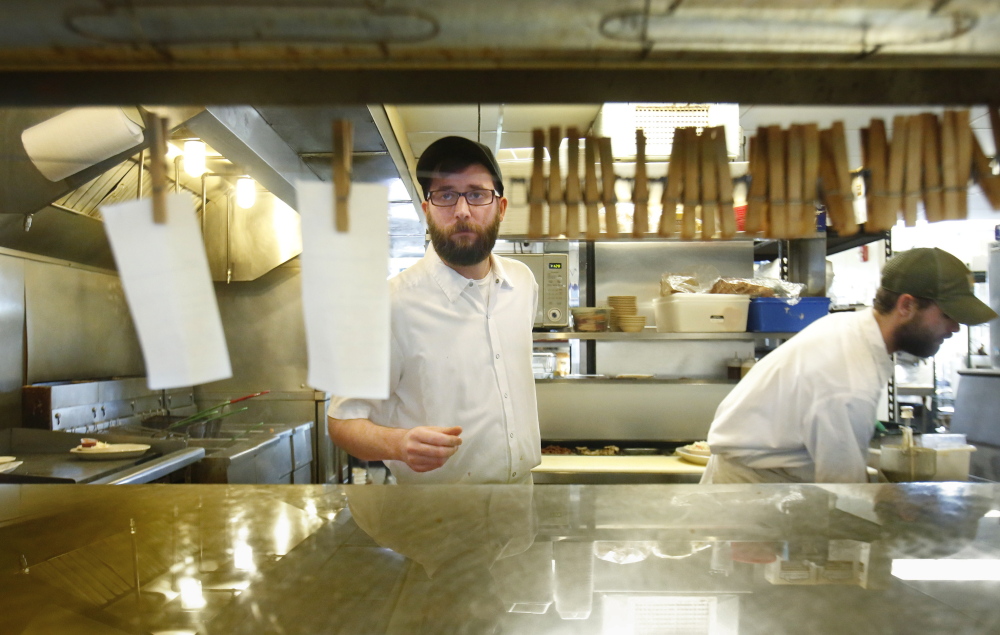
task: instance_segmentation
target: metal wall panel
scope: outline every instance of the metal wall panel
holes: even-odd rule
[[[145,372],[137,336],[127,307],[119,278],[112,274],[87,271],[60,264],[30,261],[24,261],[25,311],[27,326],[27,375],[24,383],[79,379],[89,379],[141,375]]]
[[[0,429],[19,426],[21,418],[21,387],[23,383],[24,331],[24,270],[23,261],[17,258],[0,255]]]
[[[719,403],[733,389],[734,383],[670,383],[635,380],[555,380],[536,382],[541,437],[547,440],[670,441],[691,441],[705,438]]]

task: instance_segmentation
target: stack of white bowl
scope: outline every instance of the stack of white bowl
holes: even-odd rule
[[[608,296],[608,303],[611,308],[611,326],[613,331],[638,332],[642,331],[645,325],[646,317],[637,315],[637,298],[633,295],[628,296]]]

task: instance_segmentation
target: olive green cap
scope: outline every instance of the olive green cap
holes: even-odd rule
[[[984,323],[998,317],[997,313],[973,294],[974,276],[961,261],[951,254],[938,248],[915,248],[897,254],[889,259],[882,273],[881,286],[888,290],[933,300],[947,316],[961,324],[972,325]]]

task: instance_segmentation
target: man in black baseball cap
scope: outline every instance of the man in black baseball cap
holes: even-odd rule
[[[532,329],[537,308],[537,284],[526,264],[491,254],[507,207],[501,170],[488,147],[463,137],[450,136],[435,141],[420,155],[416,172],[425,199],[421,202],[432,244],[421,260],[390,280],[392,321],[390,396],[387,400],[332,399],[328,414],[329,433],[335,444],[362,460],[384,460],[399,483],[530,483],[530,470],[540,463],[540,441],[532,364]]]
[[[974,296],[971,273],[958,258],[937,248],[917,248],[897,254],[885,266],[873,308],[855,312],[831,314],[813,323],[755,365],[720,404],[707,437],[713,454],[703,478],[702,483],[813,482],[866,482],[868,449],[874,430],[878,405],[894,369],[892,354],[901,351],[925,358],[935,354],[945,340],[960,330],[959,324],[979,324],[998,317],[992,309]]]

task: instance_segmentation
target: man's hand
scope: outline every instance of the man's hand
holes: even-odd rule
[[[426,472],[442,467],[450,457],[456,453],[462,442],[460,435],[463,429],[458,426],[448,428],[429,426],[422,426],[408,430],[402,438],[400,446],[401,459],[415,472]]]

